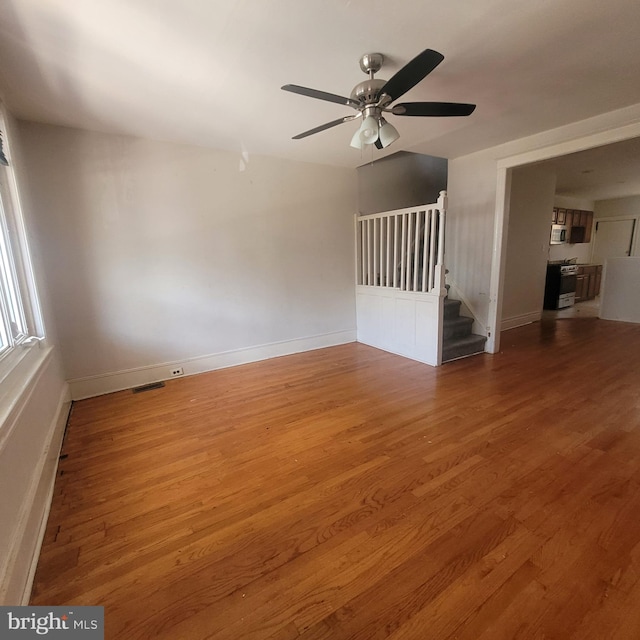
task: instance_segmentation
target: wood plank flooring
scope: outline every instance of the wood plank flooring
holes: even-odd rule
[[[35,580],[32,605],[104,605],[107,639],[360,640],[509,640],[516,639],[599,640],[640,638],[640,326],[581,318],[539,323],[504,333],[502,353],[457,361],[436,369],[356,343],[170,381],[165,388],[138,394],[122,392],[75,403],[70,421],[45,540]]]

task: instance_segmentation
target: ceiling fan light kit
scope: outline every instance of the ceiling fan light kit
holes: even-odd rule
[[[350,146],[356,149],[362,150],[361,149],[363,148],[363,144],[361,138],[361,128],[358,128],[354,134],[350,143]]]
[[[360,136],[362,144],[374,144],[378,139],[379,121],[372,115],[367,115],[364,119],[360,128]]]
[[[380,142],[383,148],[385,148],[399,138],[399,133],[395,127],[383,118],[382,117],[380,121],[379,138]]]
[[[444,58],[439,52],[427,48],[403,67],[388,81],[374,78],[374,74],[383,66],[384,56],[379,53],[364,54],[360,60],[360,67],[369,77],[355,86],[349,98],[297,85],[288,84],[283,86],[283,90],[318,99],[348,106],[354,109],[359,113],[338,119],[296,135],[292,139],[300,139],[328,129],[348,121],[361,117],[363,122],[352,138],[350,146],[360,150],[365,145],[375,144],[378,149],[384,149],[400,137],[395,127],[386,121],[382,114],[389,113],[396,116],[423,117],[440,117],[469,116],[475,109],[475,104],[442,102],[412,102],[395,105],[391,108],[391,104],[417,84],[440,64]]]

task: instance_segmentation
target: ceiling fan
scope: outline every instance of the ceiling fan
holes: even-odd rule
[[[349,98],[293,84],[282,85],[283,90],[314,98],[352,107],[357,113],[345,116],[296,135],[292,139],[301,139],[349,121],[362,118],[362,124],[351,140],[351,146],[360,149],[365,145],[374,144],[379,149],[385,148],[400,137],[398,131],[383,116],[383,112],[399,116],[425,116],[432,117],[469,116],[474,110],[476,105],[472,104],[444,102],[410,102],[390,105],[416,85],[443,61],[444,56],[436,51],[427,48],[403,67],[388,81],[374,78],[374,74],[380,70],[384,61],[384,55],[379,53],[364,54],[360,60],[360,68],[370,77],[354,86]]]

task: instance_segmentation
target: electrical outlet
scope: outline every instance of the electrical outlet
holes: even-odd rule
[[[172,377],[175,377],[184,375],[184,371],[182,367],[176,367],[171,369],[170,373]]]

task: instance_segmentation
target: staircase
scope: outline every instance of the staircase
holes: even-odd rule
[[[461,301],[451,299],[447,297],[444,301],[443,341],[442,362],[446,362],[483,352],[486,340],[485,336],[474,334],[471,331],[474,320],[460,315]]]

